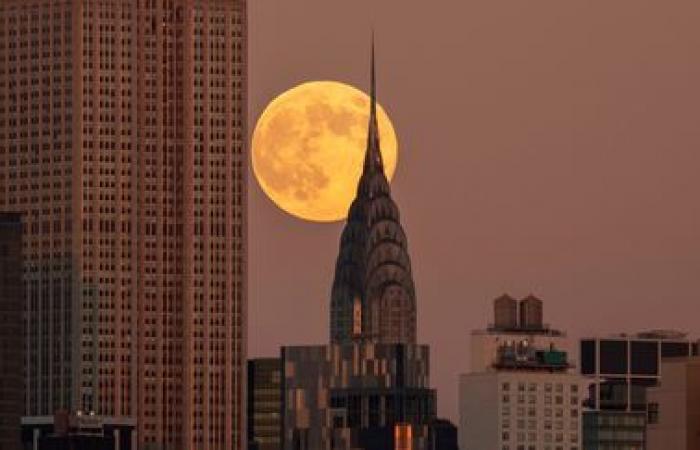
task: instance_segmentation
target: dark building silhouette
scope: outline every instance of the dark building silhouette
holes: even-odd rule
[[[31,428],[27,427],[23,430],[23,439],[26,450],[34,449],[39,450],[133,450],[137,448],[133,445],[134,424],[115,423],[95,415],[71,414],[65,409],[57,412],[51,420],[36,420]]]
[[[698,354],[697,343],[689,341],[685,334],[673,331],[652,331],[629,335],[621,335],[598,338],[588,338],[580,340],[580,372],[590,380],[589,394],[585,404],[589,409],[583,412],[583,441],[585,450],[595,450],[612,448],[626,450],[644,448],[645,442],[647,398],[647,389],[658,385],[661,381],[659,371],[661,360],[668,357],[694,356]]]
[[[283,441],[285,450],[348,449],[378,450],[429,450],[428,429],[436,415],[435,391],[429,388],[429,348],[416,343],[416,300],[406,236],[400,224],[398,208],[392,199],[381,156],[376,110],[376,90],[373,49],[372,49],[371,102],[366,155],[356,197],[349,209],[347,222],[342,234],[331,295],[330,345],[283,347],[282,353],[284,404],[283,415]]]
[[[459,450],[458,441],[458,429],[453,423],[446,419],[436,419],[429,425],[429,431],[428,446],[429,450]]]
[[[23,238],[21,214],[1,212],[0,217],[0,450],[19,450],[21,446],[21,417],[24,410],[24,349],[25,341],[24,314],[25,304],[23,284],[23,267],[22,248]]]
[[[281,450],[282,420],[282,364],[280,358],[260,358],[248,360],[247,397],[247,434],[249,450]]]

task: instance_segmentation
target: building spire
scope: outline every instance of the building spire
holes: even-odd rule
[[[372,30],[371,39],[371,68],[370,66],[371,74],[371,117],[376,120],[376,79],[375,56],[374,29]]]
[[[416,344],[416,296],[406,237],[400,222],[399,210],[392,198],[389,182],[383,169],[379,138],[374,41],[372,36],[370,75],[370,108],[367,144],[363,172],[358,182],[356,195],[349,209],[347,221],[341,238],[331,295],[331,342],[343,344],[360,340],[372,342],[394,344],[399,343]]]
[[[380,150],[379,131],[378,127],[377,114],[376,79],[375,56],[374,31],[372,31],[371,44],[371,63],[370,114],[368,130],[368,139],[364,165],[364,171],[370,170],[374,171],[378,170],[383,172],[383,163]]]

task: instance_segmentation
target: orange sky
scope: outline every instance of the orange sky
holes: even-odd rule
[[[700,335],[697,311],[700,297],[700,28],[700,3],[696,0],[536,1],[508,0],[396,0],[339,2],[324,0],[250,0],[251,126],[267,102],[284,90],[306,80],[332,79],[367,88],[369,29],[376,28],[378,65],[378,96],[394,121],[400,140],[399,168],[392,188],[409,241],[419,304],[419,340],[432,346],[432,384],[438,388],[439,413],[456,418],[457,375],[468,370],[468,331],[482,327],[491,319],[491,299],[504,292],[520,297],[532,292],[545,300],[545,320],[573,336],[654,328],[676,328]],[[249,349],[251,356],[275,354],[281,345],[327,342],[329,296],[341,226],[302,222],[276,209],[250,179],[250,260]]]

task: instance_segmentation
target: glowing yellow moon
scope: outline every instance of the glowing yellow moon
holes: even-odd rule
[[[355,196],[357,184],[361,175],[366,147],[370,104],[369,96],[356,88],[342,83],[329,81],[316,81],[302,84],[281,94],[270,103],[259,118],[253,135],[252,146],[253,171],[263,191],[281,209],[299,218],[320,222],[331,222],[344,219]],[[398,147],[395,131],[385,110],[378,104],[378,121],[383,161],[388,179],[392,178],[396,168]]]

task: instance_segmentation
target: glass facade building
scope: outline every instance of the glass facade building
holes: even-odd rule
[[[623,335],[604,338],[581,339],[580,344],[580,372],[589,379],[589,392],[585,404],[590,409],[584,413],[584,449],[589,450],[607,449],[613,450],[635,450],[643,448],[646,422],[647,389],[659,383],[659,369],[662,358],[697,354],[697,343],[689,341],[683,334],[670,331],[654,331],[631,335]]]

